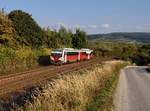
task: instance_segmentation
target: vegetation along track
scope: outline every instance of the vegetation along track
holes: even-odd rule
[[[27,71],[23,73],[17,74],[16,75],[14,74],[6,76],[0,77],[0,96],[3,96],[9,93],[21,90],[25,88],[31,87],[32,86],[37,85],[42,82],[48,79],[50,79],[54,77],[57,77],[59,75],[70,72],[78,70],[83,68],[87,68],[87,67],[92,65],[96,63],[98,63],[102,60],[97,60],[96,59],[92,60],[86,61],[74,63],[73,64],[69,64],[58,66],[51,66],[44,68],[39,69],[41,70],[37,70]]]

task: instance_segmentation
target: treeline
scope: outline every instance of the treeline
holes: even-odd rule
[[[0,43],[9,46],[13,47],[12,46],[16,47],[17,45],[22,46],[27,46],[33,48],[46,47],[50,48],[67,47],[73,47],[78,48],[85,47],[86,45],[86,34],[85,32],[80,30],[81,29],[76,29],[76,32],[74,33],[70,30],[68,30],[64,27],[63,26],[57,31],[53,31],[49,28],[41,28],[37,23],[32,17],[31,15],[27,13],[20,10],[15,10],[6,15],[4,12],[0,12],[0,22],[1,20],[0,27]]]
[[[14,10],[7,14],[3,11],[0,11],[0,75],[4,73],[12,72],[16,72],[29,69],[38,65],[38,57],[44,55],[49,55],[51,50],[51,49],[55,48],[68,47],[81,48],[86,47],[87,43],[86,37],[86,33],[85,32],[80,30],[81,29],[76,29],[76,32],[74,33],[70,30],[69,30],[62,26],[59,30],[52,30],[49,28],[44,28],[40,27],[37,23],[32,17],[32,15],[28,14],[28,13],[21,10]]]
[[[93,55],[100,57],[104,57],[108,58],[109,57],[115,59],[120,59],[130,61],[138,65],[145,65],[150,64],[150,44],[139,44],[135,43],[121,42],[119,42],[115,41],[117,42],[112,41],[114,42],[108,41],[110,42],[98,41],[92,41],[94,42],[89,42],[89,46],[93,49],[94,49],[94,53],[96,53]]]

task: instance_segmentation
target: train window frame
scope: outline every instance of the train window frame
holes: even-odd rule
[[[80,53],[78,52],[66,52],[67,55],[78,55]]]
[[[54,56],[62,57],[62,53],[51,53],[51,56]],[[59,55],[60,56],[58,56],[58,55]]]

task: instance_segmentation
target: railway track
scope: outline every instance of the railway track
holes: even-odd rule
[[[0,75],[0,80],[5,78],[9,78],[15,76],[21,75],[34,72],[40,71],[52,68],[56,67],[54,66],[39,66],[31,70],[27,71],[20,72],[18,73],[14,73],[7,75]]]
[[[6,76],[1,76],[0,79],[0,97],[1,97],[10,93],[13,92],[19,91],[32,86],[40,84],[40,83],[58,76],[59,75],[71,72],[76,71],[83,68],[86,68],[96,63],[99,63],[103,60],[95,60],[94,58],[94,60],[78,62],[76,63],[63,65],[61,66],[52,66],[40,68],[36,70],[27,71],[22,73],[14,74]]]

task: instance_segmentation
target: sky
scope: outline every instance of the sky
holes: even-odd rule
[[[79,28],[85,31],[89,34],[105,33],[116,32],[150,32],[150,0],[0,0],[0,8],[4,8],[7,13],[12,12],[10,11],[20,9],[31,14],[32,16],[37,22],[41,27],[49,27],[53,29],[57,29],[61,26],[63,26],[69,29],[73,30],[77,28]]]

